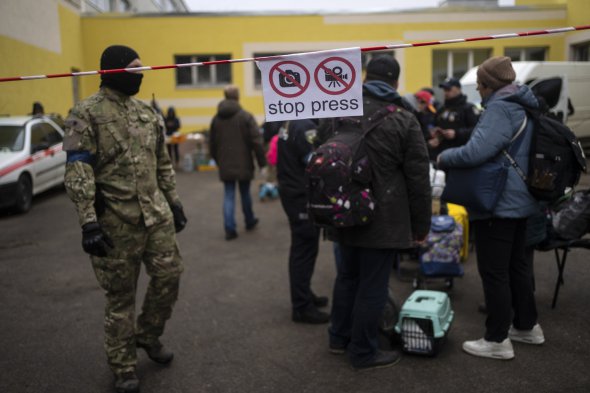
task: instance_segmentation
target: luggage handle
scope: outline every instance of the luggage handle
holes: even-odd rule
[[[435,300],[435,298],[434,297],[426,296],[420,296],[416,298],[415,302],[418,303],[419,303],[424,300]]]

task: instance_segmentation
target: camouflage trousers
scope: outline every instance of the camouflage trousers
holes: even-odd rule
[[[180,276],[183,270],[182,262],[176,240],[174,225],[171,220],[147,228],[143,225],[129,225],[119,218],[109,208],[99,219],[102,228],[115,244],[106,257],[91,257],[93,268],[99,284],[105,291],[106,302],[104,326],[105,330],[105,348],[109,364],[114,373],[118,374],[134,369],[136,364],[136,346],[138,342],[150,345],[156,342],[163,333],[166,320],[170,318],[174,304],[178,295]],[[141,313],[135,322],[135,307],[136,289],[142,261],[150,278]]]

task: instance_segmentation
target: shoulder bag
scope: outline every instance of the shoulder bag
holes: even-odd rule
[[[452,168],[448,170],[445,189],[441,197],[442,200],[466,207],[467,209],[481,213],[489,213],[493,212],[504,190],[509,170],[511,164],[505,160],[499,160],[495,157],[478,166],[469,168]],[[504,149],[501,153],[504,157],[511,157],[509,152],[517,151],[522,141],[521,137],[515,144],[515,140],[521,135],[525,128],[527,123],[526,115],[524,121],[510,143],[508,150]]]

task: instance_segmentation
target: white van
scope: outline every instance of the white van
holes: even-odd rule
[[[551,112],[564,120],[580,140],[586,151],[590,151],[590,62],[512,62],[516,75],[516,82],[529,85],[535,94],[543,96],[546,100]],[[469,101],[477,104],[482,101],[476,89],[477,67],[473,67],[461,79],[463,93],[467,95]]]

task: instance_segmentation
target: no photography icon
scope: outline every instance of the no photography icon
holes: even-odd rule
[[[270,85],[275,92],[279,95],[286,98],[292,98],[297,97],[304,93],[307,89],[311,80],[309,72],[305,66],[295,61],[284,61],[277,63],[270,69],[269,76]]]

